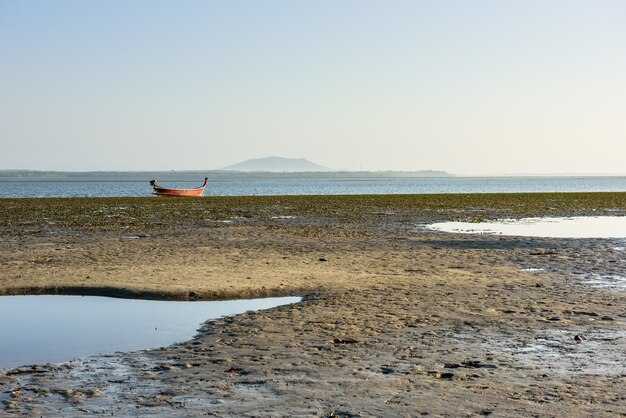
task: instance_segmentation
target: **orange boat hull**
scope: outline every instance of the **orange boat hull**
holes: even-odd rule
[[[153,192],[157,195],[162,196],[170,196],[174,197],[178,196],[193,197],[202,196],[204,191],[204,187],[197,189],[171,189],[165,188],[155,187]]]
[[[206,187],[208,179],[205,178],[204,184],[199,187],[191,189],[177,189],[167,188],[161,187],[157,185],[156,180],[151,181],[155,194],[159,196],[174,197],[197,197],[202,196]]]

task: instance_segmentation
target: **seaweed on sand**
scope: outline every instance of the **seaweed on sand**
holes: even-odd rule
[[[108,198],[46,198],[0,199],[0,235],[6,236],[48,233],[52,231],[117,232],[140,232],[148,230],[173,229],[192,227],[215,227],[223,224],[218,221],[231,220],[266,221],[279,216],[292,216],[322,218],[330,218],[349,223],[375,219],[385,214],[424,217],[434,220],[455,220],[476,221],[506,217],[587,215],[602,214],[608,210],[612,215],[626,214],[626,192],[600,192],[596,193],[541,193],[395,195],[252,196],[185,198],[124,197]]]

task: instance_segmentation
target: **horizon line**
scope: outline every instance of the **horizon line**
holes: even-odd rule
[[[436,172],[445,173],[447,177],[626,177],[626,172],[622,173],[605,173],[571,172],[545,173],[537,172],[491,173],[455,173],[440,169],[425,169],[403,170],[386,169],[366,170],[334,169],[310,171],[285,171],[251,170],[209,169],[155,169],[133,170],[68,170],[46,169],[21,169],[0,169],[0,173],[22,172],[37,173],[84,173],[141,173],[152,172],[175,173],[193,173],[200,172],[223,173],[254,174],[290,174],[335,173],[413,173]]]

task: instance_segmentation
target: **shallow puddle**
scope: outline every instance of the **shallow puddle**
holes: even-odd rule
[[[554,373],[563,374],[593,374],[620,375],[626,372],[626,366],[623,361],[623,355],[625,344],[623,331],[616,329],[605,329],[603,330],[588,330],[584,335],[579,337],[581,342],[577,343],[575,338],[576,333],[569,330],[545,330],[537,331],[537,335],[526,340],[519,340],[507,338],[495,338],[488,343],[485,348],[502,353],[508,353],[515,361],[533,368],[548,369]]]
[[[626,238],[626,217],[608,216],[599,216],[597,217],[540,218],[508,219],[491,222],[474,223],[470,222],[445,222],[428,225],[426,229],[455,233],[485,234],[500,235],[534,237],[569,238]]]
[[[117,351],[128,351],[161,347],[193,338],[201,324],[208,320],[253,310],[267,309],[301,301],[300,297],[290,297],[208,302],[154,301],[85,296],[58,296],[47,295],[43,296],[0,296],[0,368],[11,368],[26,364],[69,361],[84,356]]]
[[[599,274],[593,273],[591,274],[587,274],[582,280],[581,278],[581,283],[590,287],[608,289],[615,290],[626,291],[626,276],[619,275],[615,274]]]
[[[619,252],[623,252],[626,235],[626,217],[612,216],[597,216],[591,217],[530,218],[497,220],[499,221],[474,223],[470,222],[445,222],[428,225],[426,229],[452,233],[477,234],[551,238],[598,239],[615,239],[615,244],[611,241],[611,250]],[[626,291],[626,273],[618,269],[615,273],[606,274],[584,273],[576,278],[579,283],[590,287],[622,291]],[[531,265],[519,268],[525,272],[540,273],[547,270],[538,266]]]
[[[626,347],[626,341],[622,327],[608,325],[604,328],[592,327],[557,329],[537,329],[527,332],[500,333],[496,331],[480,337],[475,333],[460,332],[453,335],[459,344],[458,350],[477,359],[495,357],[501,364],[518,369],[525,369],[529,371],[542,371],[567,376],[593,374],[600,374],[608,376],[619,376],[626,373],[626,364],[624,360],[624,351]]]

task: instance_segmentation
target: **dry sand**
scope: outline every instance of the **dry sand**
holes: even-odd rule
[[[85,416],[98,414],[120,416],[423,416],[626,416],[626,292],[587,287],[579,282],[581,272],[626,272],[625,254],[612,240],[566,240],[458,235],[416,229],[412,220],[388,214],[350,225],[338,224],[331,219],[296,218],[267,221],[241,220],[211,228],[151,231],[140,237],[116,233],[69,233],[62,236],[5,237],[0,242],[0,291],[6,294],[49,293],[101,294],[181,299],[211,299],[287,295],[304,295],[303,303],[216,320],[204,325],[195,340],[157,350],[99,356],[61,365],[50,365],[0,372],[0,416]],[[521,267],[545,268],[545,272],[522,272]]]

